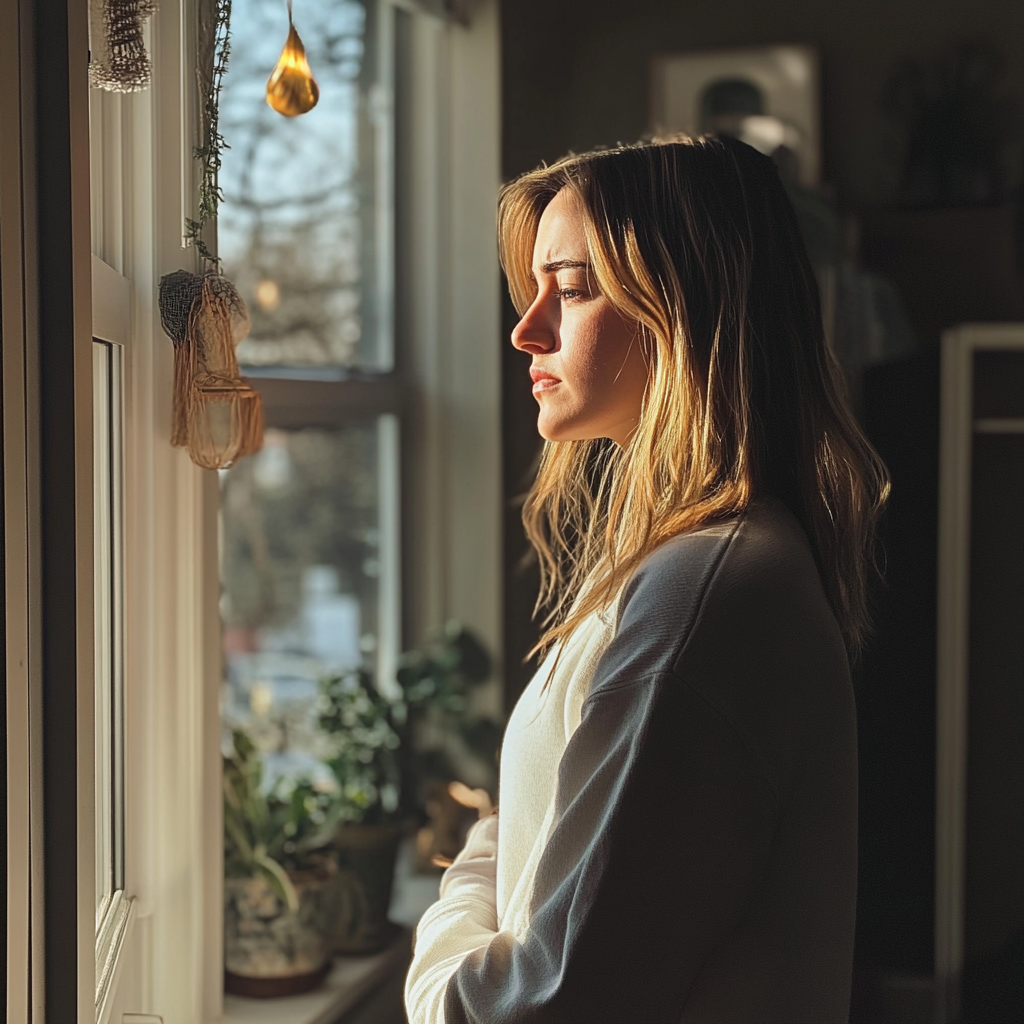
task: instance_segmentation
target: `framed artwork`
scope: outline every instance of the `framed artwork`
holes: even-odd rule
[[[812,188],[820,184],[819,63],[817,51],[807,46],[783,45],[759,48],[721,50],[658,56],[653,59],[651,71],[651,126],[655,134],[716,132],[737,137],[775,158],[783,174],[788,175],[804,187]]]

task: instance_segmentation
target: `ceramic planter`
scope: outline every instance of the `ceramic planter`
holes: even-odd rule
[[[338,864],[335,905],[334,951],[346,954],[362,954],[375,952],[385,947],[397,933],[397,927],[388,920],[398,846],[403,831],[398,825],[368,825],[357,823],[348,823],[340,828],[334,841]]]
[[[230,993],[260,998],[288,995],[313,989],[323,981],[330,968],[337,890],[336,872],[331,865],[314,872],[291,875],[300,903],[293,912],[264,877],[225,879],[225,990]]]

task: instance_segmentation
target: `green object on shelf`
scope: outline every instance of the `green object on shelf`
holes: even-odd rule
[[[299,901],[291,875],[315,869],[322,860],[343,812],[336,795],[316,788],[307,780],[300,780],[288,791],[278,786],[265,793],[262,784],[262,762],[251,740],[242,730],[233,730],[231,753],[224,758],[224,832],[226,877],[241,879],[262,877],[292,911],[297,909]]]
[[[380,694],[373,685],[368,672],[360,668],[344,674],[327,677],[320,681],[320,728],[331,737],[335,750],[334,755],[326,761],[334,774],[339,788],[339,820],[373,825],[394,819],[399,815],[400,783],[399,750],[402,744],[396,706]]]

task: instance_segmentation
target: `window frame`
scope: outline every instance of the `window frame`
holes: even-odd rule
[[[0,10],[0,238],[3,334],[3,452],[6,696],[6,1012],[8,1020],[91,1020],[95,1010],[91,355],[93,334],[86,0],[17,0]],[[118,99],[120,127],[110,143],[123,205],[99,256],[128,283],[130,343],[125,348],[127,894],[133,902],[106,1014],[159,1014],[167,1021],[215,1021],[222,1010],[222,856],[216,474],[199,470],[168,443],[172,347],[160,330],[154,287],[162,274],[197,263],[181,243],[183,217],[195,191],[195,0],[168,0],[147,23],[145,36],[157,73],[149,90]],[[467,26],[417,15],[408,41],[415,108],[407,113],[408,144],[398,169],[420,165],[397,189],[407,219],[395,239],[407,248],[395,348],[405,346],[408,372],[387,389],[356,389],[350,380],[323,389],[323,418],[341,397],[340,415],[366,414],[379,401],[404,408],[402,502],[418,511],[402,525],[404,642],[455,616],[467,624],[500,656],[499,275],[491,225],[499,174],[500,122],[497,2],[481,0]],[[264,383],[270,422],[288,413],[287,386]]]
[[[2,269],[3,303],[5,636],[9,672],[7,740],[24,731],[8,749],[8,769],[13,770],[15,829],[8,818],[8,837],[21,834],[8,867],[8,899],[13,875],[26,890],[7,906],[8,961],[6,987],[8,1019],[43,1018],[77,1020],[92,1016],[94,1000],[94,885],[93,808],[91,350],[88,233],[88,153],[85,63],[73,56],[87,51],[87,9],[81,0],[22,0],[3,8],[2,185]]]

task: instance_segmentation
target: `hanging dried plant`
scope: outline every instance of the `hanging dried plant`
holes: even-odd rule
[[[90,54],[89,77],[91,85],[108,91],[124,93],[142,90],[150,86],[152,67],[143,39],[143,23],[156,9],[155,0],[90,0]]]
[[[202,16],[200,20],[200,66],[199,74],[202,104],[202,145],[193,150],[195,158],[201,162],[198,213],[197,218],[187,218],[185,224],[185,240],[193,243],[202,258],[216,267],[221,260],[211,252],[201,236],[207,223],[215,220],[219,204],[223,197],[218,181],[225,141],[219,130],[219,105],[224,76],[227,70],[230,54],[230,34],[231,0],[213,0],[214,14],[212,29],[207,30]],[[205,74],[203,66],[206,62],[201,55],[212,48],[212,71]],[[209,39],[201,38],[208,33]]]

